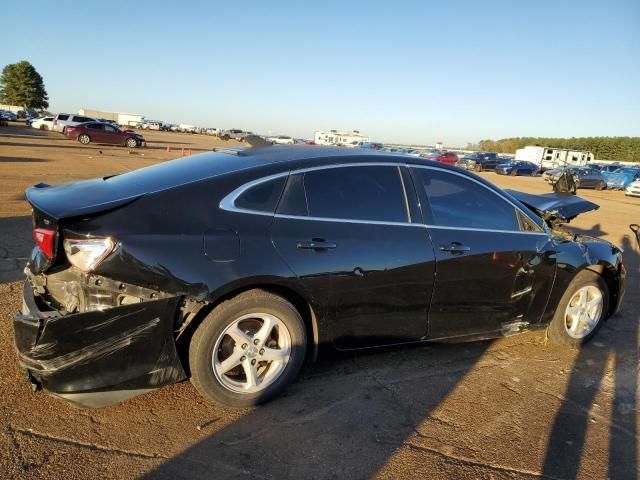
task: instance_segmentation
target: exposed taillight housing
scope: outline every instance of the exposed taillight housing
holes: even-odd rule
[[[66,239],[63,242],[64,248],[67,258],[71,264],[85,272],[89,272],[96,268],[113,250],[115,246],[115,243],[110,237],[105,238]]]
[[[40,228],[33,228],[33,236],[36,244],[43,254],[49,258],[53,258],[54,254],[54,250],[56,234],[55,230]]]

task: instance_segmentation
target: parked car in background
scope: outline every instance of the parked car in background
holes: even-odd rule
[[[228,129],[230,130],[225,130],[220,133],[220,138],[226,141],[233,139],[233,140],[237,140],[242,142],[247,135],[249,135],[249,132],[246,132],[240,129]]]
[[[636,180],[635,180],[628,185],[627,186],[624,190],[624,194],[629,196],[632,197],[640,197],[640,179]]]
[[[54,116],[48,116],[35,119],[30,122],[30,126],[37,129],[44,130],[53,130]]]
[[[135,148],[143,145],[145,141],[143,136],[135,132],[129,130],[123,131],[112,125],[100,122],[88,122],[72,126],[67,126],[64,133],[67,138],[78,141],[84,145],[92,143],[119,145]]]
[[[585,168],[577,168],[574,177],[577,188],[584,188],[589,189],[602,190],[606,188],[606,180],[603,174],[598,170],[587,167]]]
[[[88,117],[79,115],[63,113],[59,113],[54,117],[53,126],[53,130],[64,134],[66,127],[70,126],[74,126],[82,123],[91,122],[95,122],[95,119]]]
[[[498,174],[515,176],[520,175],[524,175],[533,176],[538,175],[540,170],[539,166],[531,162],[523,161],[510,160],[504,163],[500,163],[496,166],[495,171]]]
[[[602,172],[608,189],[620,190],[624,189],[632,182],[640,178],[640,169],[633,167],[621,167],[610,172]]]
[[[217,136],[219,135],[221,130],[218,128],[207,128],[204,132],[208,135]]]
[[[480,171],[490,170],[491,171],[495,170],[497,164],[501,162],[496,153],[492,152],[473,152],[465,155],[455,164],[459,167],[479,172]]]
[[[577,349],[594,337],[606,319],[620,308],[626,282],[621,249],[606,241],[585,236],[569,236],[555,229],[560,224],[599,206],[573,195],[536,195],[505,191],[483,179],[438,162],[397,155],[370,155],[369,151],[308,147],[275,147],[196,155],[117,175],[54,186],[39,184],[25,191],[32,210],[35,246],[26,270],[22,309],[14,321],[16,351],[27,381],[55,395],[83,406],[105,406],[190,377],[203,398],[233,407],[247,407],[271,400],[293,382],[306,359],[313,359],[319,346],[348,350],[429,341],[487,339],[545,327],[551,342]]]
[[[625,195],[630,196],[640,197],[640,180],[634,180],[634,181],[627,185],[625,189]]]
[[[378,150],[382,150],[385,146],[381,143],[371,142],[364,142],[361,148],[367,149]]]
[[[266,140],[270,142],[275,145],[275,144],[282,145],[293,145],[295,142],[293,138],[289,136],[280,135],[280,136],[267,137]]]
[[[459,160],[458,155],[453,152],[446,151],[433,149],[420,154],[420,157],[425,158],[447,164],[451,165],[455,165]]]
[[[3,119],[4,118],[9,121],[17,121],[18,119],[16,113],[10,111],[4,110],[2,111],[0,111],[0,115]]]
[[[551,169],[547,170],[542,173],[542,178],[549,183],[554,184],[566,170],[574,176],[574,182],[577,177],[580,167],[569,167],[567,168],[561,168]]]

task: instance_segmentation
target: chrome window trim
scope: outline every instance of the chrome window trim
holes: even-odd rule
[[[332,168],[337,168],[359,166],[373,166],[412,167],[436,170],[453,174],[470,180],[482,186],[510,204],[537,225],[533,219],[512,202],[489,187],[467,175],[441,168],[432,166],[409,164],[398,162],[361,162],[357,163],[348,163],[321,165],[313,167],[282,172],[257,179],[246,183],[238,187],[224,197],[219,204],[220,209],[232,212],[268,216],[276,218],[300,220],[330,222],[415,227],[430,229],[475,231],[497,233],[536,235],[550,236],[546,231],[533,232],[533,231],[488,229],[473,227],[466,227],[444,226],[421,223],[399,222],[393,222],[325,217],[302,216],[281,214],[246,209],[235,206],[235,200],[248,189],[260,184],[285,176]],[[404,189],[404,178],[400,178]],[[407,215],[411,215],[407,208]]]
[[[533,222],[539,228],[539,224],[517,205],[508,198],[479,181],[466,174],[434,166],[408,164],[409,167],[422,168],[422,169],[435,170],[451,174],[471,181],[483,187],[495,195],[508,203],[514,208],[523,214],[527,218]],[[547,234],[542,227],[540,232],[525,232],[523,233],[543,233]],[[520,230],[516,231],[517,232],[524,232]]]
[[[267,216],[273,216],[275,212],[266,212],[242,208],[236,206],[235,201],[247,190],[257,185],[285,176],[289,176],[289,171],[282,172],[248,182],[238,187],[222,198],[222,199],[219,203],[219,208],[228,211],[240,213],[246,213]]]

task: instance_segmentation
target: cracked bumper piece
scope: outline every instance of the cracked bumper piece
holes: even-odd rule
[[[21,365],[27,372],[31,381],[50,393],[70,401],[79,406],[98,407],[117,403],[150,390],[185,379],[185,374],[176,350],[174,336],[174,322],[180,298],[173,297],[82,313],[63,315],[41,308],[31,286],[26,281],[22,311],[17,314],[14,321],[15,343]]]

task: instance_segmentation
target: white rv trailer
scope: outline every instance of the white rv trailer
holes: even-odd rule
[[[330,132],[326,132],[316,131],[314,134],[314,142],[319,145],[340,146],[346,146],[351,147],[356,146],[360,146],[364,143],[370,142],[369,136],[361,134],[358,130],[354,130],[350,132],[344,131],[331,130]]]
[[[589,151],[582,151],[536,146],[526,146],[523,148],[516,150],[515,160],[532,162],[539,166],[542,170],[546,170],[566,166],[586,166],[588,162],[593,161],[594,155]]]

